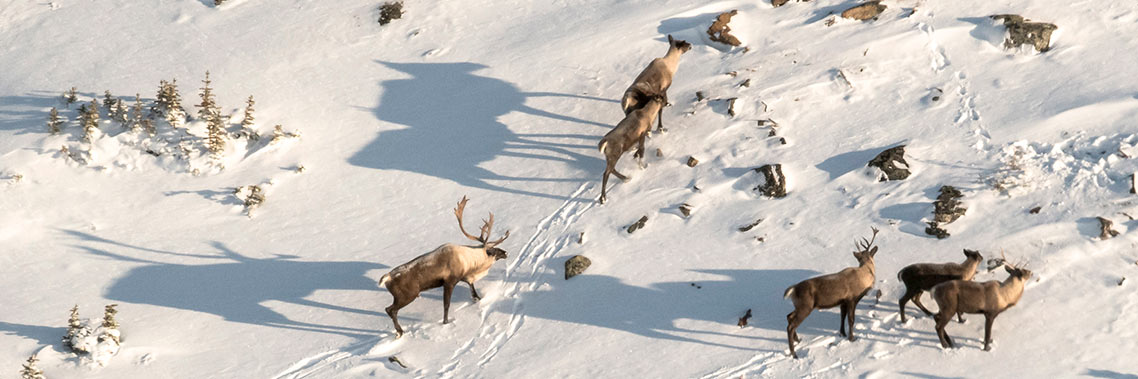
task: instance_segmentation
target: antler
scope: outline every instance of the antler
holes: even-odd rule
[[[487,248],[496,246],[505,240],[510,235],[508,230],[501,239],[494,241],[487,241],[491,234],[494,221],[494,215],[490,211],[488,219],[483,220],[484,224],[480,229],[480,235],[476,237],[466,232],[462,221],[464,208],[468,200],[468,199],[465,195],[455,209],[455,214],[458,220],[460,230],[467,238],[484,244]]]
[[[860,251],[869,249],[872,246],[879,231],[876,227],[870,227],[873,233],[871,239],[867,240],[863,237],[859,243],[855,238],[855,245],[856,249]]]
[[[461,232],[468,238],[472,240],[480,242],[484,242],[484,237],[476,237],[466,232],[463,226],[463,212],[468,199],[465,195],[460,201],[454,211],[457,218],[459,227]]]

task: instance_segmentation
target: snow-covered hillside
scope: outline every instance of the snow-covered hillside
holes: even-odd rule
[[[1138,196],[1130,193],[1138,149],[1138,3],[1123,1],[883,1],[887,8],[876,20],[856,21],[837,16],[859,0],[819,0],[774,6],[767,0],[407,1],[403,18],[380,27],[376,1],[229,0],[216,8],[210,0],[57,0],[49,2],[0,1],[0,293],[0,372],[14,374],[32,353],[48,378],[653,377],[1134,377],[1138,372],[1138,220]],[[931,320],[910,305],[908,323],[899,323],[897,272],[908,263],[962,261],[965,248],[1024,262],[1035,273],[1019,302],[994,321],[992,351],[983,352],[983,316],[947,325],[959,349],[941,349]],[[375,283],[385,272],[446,242],[464,243],[451,210],[463,195],[468,196],[467,223],[492,211],[509,256],[477,284],[483,299],[475,304],[462,284],[450,309],[453,322],[442,325],[442,290],[430,290],[399,313],[407,334],[397,341],[385,310],[392,297]],[[667,34],[695,45],[681,59],[663,119],[670,132],[650,136],[644,171],[627,154],[618,166],[632,181],[610,180],[609,202],[597,205],[604,159],[597,149],[598,139],[622,118],[619,96],[649,61],[667,52]],[[803,279],[855,265],[851,241],[868,235],[878,227],[875,292],[858,305],[854,343],[837,336],[838,309],[815,311],[799,329],[798,361],[787,355],[785,288]],[[109,92],[133,105],[135,92],[149,105],[162,82],[177,78],[190,131],[164,129],[151,139],[106,121],[92,143],[82,143],[76,108]],[[67,352],[62,342],[72,305],[91,320],[108,304],[117,304],[122,347],[105,367]],[[205,122],[195,106],[206,70],[222,116],[236,129],[249,96],[256,98],[256,128],[263,140],[231,139],[219,164],[204,151]],[[1049,52],[1004,48],[1005,27],[988,15],[1015,14],[1057,25]],[[941,240],[924,233],[942,185],[960,188],[967,213],[944,227],[952,236]],[[865,164],[882,150],[904,144],[911,177],[879,183]],[[788,196],[772,200],[752,190],[762,179],[753,168],[778,163],[787,177]],[[711,41],[705,32],[717,14],[736,9],[730,31],[745,44],[734,48]],[[265,200],[250,216],[234,188],[261,185]],[[581,253],[593,262],[584,274],[565,281],[564,261]],[[61,135],[48,135],[47,119],[52,106],[69,120]],[[1005,280],[1007,273],[984,266],[974,280]],[[1111,220],[1118,236],[1100,240],[1099,216]],[[80,102],[67,107],[60,96],[74,86]],[[85,164],[59,151],[66,144],[74,154],[92,154]],[[632,235],[624,230],[643,216],[649,221]],[[745,328],[735,324],[749,308],[754,314]],[[276,124],[288,135],[271,142]]]

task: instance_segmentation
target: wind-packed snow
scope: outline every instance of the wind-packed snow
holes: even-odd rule
[[[661,377],[1132,377],[1138,373],[1138,220],[1138,196],[1130,193],[1138,148],[1138,2],[893,1],[877,20],[862,22],[836,17],[855,0],[817,0],[774,7],[767,0],[405,1],[403,18],[381,27],[375,1],[255,1],[57,0],[0,2],[0,364],[0,372],[15,373],[32,353],[48,378]],[[231,138],[220,168],[201,149],[188,161],[145,153],[143,139],[107,122],[92,147],[79,142],[76,107],[108,91],[132,105],[135,93],[152,102],[161,80],[177,79],[187,113],[193,115],[207,69],[222,113],[236,129],[247,97],[255,96],[259,142]],[[941,349],[930,318],[909,306],[911,321],[901,325],[896,302],[904,290],[895,273],[912,262],[962,262],[964,247],[1026,263],[1034,273],[1019,303],[995,319],[992,352],[983,352],[983,316],[946,327],[961,348]],[[442,290],[428,290],[398,314],[407,334],[398,340],[385,312],[392,297],[375,283],[385,272],[445,242],[465,243],[451,211],[467,195],[467,230],[490,211],[509,255],[476,284],[483,299],[475,304],[462,284],[453,296],[450,324],[442,324]],[[681,59],[663,116],[668,133],[651,135],[644,171],[627,154],[618,166],[632,181],[611,180],[607,204],[597,205],[604,162],[596,142],[623,117],[618,99],[644,65],[667,51],[666,34],[695,45]],[[799,361],[787,355],[785,288],[801,280],[855,265],[852,241],[868,235],[877,226],[876,289],[858,304],[854,343],[837,336],[838,309],[815,311],[800,328]],[[92,310],[117,302],[122,346],[104,367],[79,359],[62,347],[70,307]],[[1048,52],[1003,48],[1004,26],[986,16],[1007,12],[1058,25]],[[967,214],[944,227],[952,236],[941,240],[924,233],[941,185],[959,188]],[[911,177],[880,183],[865,164],[884,149],[903,144]],[[770,200],[752,190],[763,178],[752,169],[777,162],[787,176],[788,196]],[[736,9],[730,31],[745,44],[734,48],[711,42],[705,31],[717,14]],[[593,262],[585,273],[565,281],[564,261],[581,253]],[[70,120],[62,135],[50,136],[46,124],[52,106]],[[98,152],[86,165],[61,155],[63,144]],[[1119,236],[1101,241],[1098,217],[1110,219]],[[1007,273],[984,266],[974,280],[1005,280]],[[246,211],[252,185],[261,186],[264,202]],[[188,131],[199,150],[205,121],[195,120]],[[60,95],[76,86],[80,102],[67,109]],[[624,229],[644,216],[649,220],[632,235]],[[754,314],[744,329],[735,324],[749,308]],[[271,142],[275,125],[292,134]]]

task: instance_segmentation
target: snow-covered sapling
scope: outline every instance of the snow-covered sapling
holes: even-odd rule
[[[45,379],[45,377],[42,370],[39,369],[35,366],[38,361],[37,355],[33,355],[28,358],[21,371],[21,379]]]
[[[906,292],[900,299],[899,304],[902,324],[906,321],[905,312],[905,304],[911,300],[928,316],[934,315],[919,300],[924,291],[929,291],[938,284],[951,280],[960,280],[971,281],[983,259],[978,251],[964,249],[965,261],[961,263],[920,263],[907,266],[898,273],[898,279],[905,284]],[[962,316],[958,314],[959,321],[963,322]]]
[[[96,99],[92,99],[91,103],[81,110],[82,112],[81,119],[83,130],[82,142],[90,143],[98,130],[99,126],[99,106]]]
[[[71,310],[70,316],[68,322],[68,329],[66,334],[63,338],[63,345],[70,350],[75,351],[75,346],[77,341],[81,340],[90,334],[90,330],[80,323],[78,309],[78,305],[75,305]]]
[[[234,195],[239,199],[243,201],[245,213],[248,217],[252,217],[252,212],[265,202],[265,195],[261,186],[255,185],[237,187],[234,191]]]
[[[129,120],[128,115],[127,108],[123,105],[123,101],[119,100],[115,102],[113,112],[108,116],[113,120],[119,123],[122,129],[127,129]]]
[[[132,133],[139,133],[144,129],[142,111],[142,104],[140,94],[136,93],[136,97],[135,102],[130,111],[129,120],[127,126]]]
[[[227,135],[223,118],[216,110],[208,114],[207,123],[207,144],[211,159],[216,161],[221,159],[223,153],[226,145]]]
[[[840,335],[847,336],[845,329],[847,322],[849,326],[848,340],[854,341],[854,324],[856,305],[872,287],[875,281],[875,268],[874,257],[878,249],[873,243],[879,230],[872,227],[873,237],[869,241],[863,238],[861,242],[855,242],[856,249],[853,254],[860,266],[846,268],[838,272],[805,280],[786,289],[783,296],[792,300],[795,309],[787,315],[787,335],[791,356],[797,359],[794,343],[801,340],[795,330],[814,309],[824,309],[840,306]]]
[[[215,97],[212,91],[210,76],[209,71],[206,71],[204,80],[202,81],[204,84],[199,95],[201,99],[201,103],[198,104],[198,115],[200,119],[209,121],[211,114],[219,112],[215,101]]]
[[[70,105],[78,101],[77,92],[76,86],[71,88],[63,94],[63,100],[69,110]]]
[[[602,176],[602,193],[598,201],[603,204],[606,200],[607,190],[607,182],[610,174],[614,174],[624,182],[630,179],[616,170],[615,167],[622,155],[637,145],[637,150],[634,154],[641,168],[646,167],[643,160],[645,138],[650,130],[653,119],[666,102],[663,95],[658,94],[649,97],[647,101],[638,108],[629,113],[609,132],[602,138],[598,145],[600,152],[605,156],[606,166]]]
[[[686,41],[673,39],[671,35],[667,35],[669,47],[665,56],[652,60],[648,66],[635,78],[622,97],[621,106],[626,115],[637,109],[643,107],[650,97],[657,95],[663,96],[663,104],[668,104],[667,91],[672,83],[673,77],[677,69],[681,55],[690,50],[693,46]],[[663,131],[662,120],[662,106],[657,112],[658,130]]]
[[[53,135],[59,134],[61,131],[60,127],[64,122],[60,117],[58,112],[56,108],[52,107],[50,111],[48,120],[47,125],[49,133]]]
[[[440,287],[444,288],[443,299],[444,311],[443,324],[449,323],[449,309],[451,297],[454,288],[460,281],[470,285],[472,299],[477,301],[481,298],[474,286],[474,282],[485,276],[496,261],[507,258],[507,252],[496,247],[509,237],[509,230],[499,240],[489,241],[494,221],[493,212],[482,226],[478,238],[464,231],[462,222],[463,212],[468,199],[464,196],[454,210],[460,230],[467,238],[480,243],[473,246],[463,246],[448,243],[395,268],[380,279],[379,285],[386,288],[393,295],[393,304],[386,308],[386,312],[392,319],[396,332],[396,338],[402,337],[403,331],[397,319],[398,311],[418,297],[421,291]]]
[[[247,105],[244,112],[244,116],[241,122],[241,127],[242,129],[239,135],[247,138],[251,141],[257,141],[261,137],[258,135],[253,127],[255,118],[253,113],[255,102],[253,97],[251,94],[247,100]]]
[[[103,105],[109,118],[113,113],[114,109],[117,102],[117,98],[113,97],[110,91],[106,89],[104,96],[104,100]]]
[[[951,337],[947,335],[945,328],[954,313],[985,314],[985,326],[984,351],[990,350],[991,334],[991,328],[996,317],[1001,313],[1017,303],[1022,296],[1025,282],[1032,276],[1032,271],[1005,263],[1005,269],[1010,275],[1005,281],[999,282],[994,280],[981,283],[961,280],[953,280],[935,286],[932,291],[933,297],[936,301],[940,310],[935,317],[935,329],[943,348],[956,347]]]

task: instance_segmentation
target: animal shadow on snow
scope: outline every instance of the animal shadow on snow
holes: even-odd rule
[[[75,247],[90,254],[138,264],[115,281],[103,294],[107,299],[128,304],[145,304],[217,315],[228,321],[290,329],[337,334],[358,338],[375,337],[378,312],[318,302],[306,298],[320,290],[354,290],[372,292],[376,291],[376,282],[365,275],[368,271],[388,267],[378,263],[351,261],[317,262],[296,260],[296,256],[280,255],[270,258],[254,258],[243,255],[218,242],[212,244],[220,254],[198,254],[163,251],[121,243],[78,231],[62,230],[66,234],[81,240]],[[282,302],[368,316],[368,329],[323,324],[292,319],[267,307],[265,303],[273,300]],[[202,264],[164,263],[160,258],[184,260],[194,259],[206,262]]]
[[[540,92],[523,92],[508,81],[474,74],[487,66],[475,63],[399,63],[378,61],[384,66],[408,74],[412,78],[388,80],[380,83],[382,94],[374,113],[378,120],[405,127],[381,131],[373,141],[349,158],[349,163],[361,167],[412,172],[453,181],[461,185],[509,193],[566,200],[567,197],[523,189],[529,182],[584,182],[593,178],[583,173],[599,173],[603,167],[596,145],[601,136],[596,127],[610,128],[623,116],[614,104],[611,108],[611,125],[553,113],[526,105],[528,99],[540,97],[566,97],[568,101],[583,100],[611,102],[615,100],[576,95]],[[566,163],[583,174],[577,177],[509,176],[484,168],[482,164],[499,157],[530,159],[533,163],[521,167],[539,167],[550,162]],[[541,120],[566,133],[532,134],[515,133],[499,119],[514,111],[537,117],[526,120]],[[539,173],[544,170],[528,170]]]
[[[723,276],[726,280],[708,280],[654,283],[647,287],[624,284],[619,278],[585,273],[566,282],[550,271],[538,280],[549,285],[549,290],[522,293],[520,301],[525,303],[525,316],[619,330],[645,337],[736,349],[763,350],[755,340],[766,340],[766,347],[776,343],[785,344],[785,339],[760,337],[751,332],[739,332],[736,322],[750,307],[753,313],[749,326],[785,332],[785,316],[793,307],[781,297],[784,290],[798,281],[818,274],[807,270],[733,270],[695,270],[694,272]],[[703,329],[692,329],[676,326],[682,319],[712,323],[718,327]],[[509,306],[499,302],[500,312],[509,312]],[[778,349],[769,351],[782,351],[783,345],[778,345]]]

